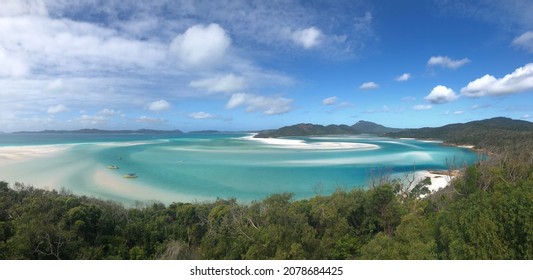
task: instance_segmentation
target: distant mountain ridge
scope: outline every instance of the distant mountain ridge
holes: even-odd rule
[[[357,124],[352,125],[352,127],[356,132],[361,133],[380,134],[385,133],[398,132],[403,130],[404,129],[386,127],[382,125],[367,121],[362,120],[355,123]]]
[[[522,120],[517,120],[501,117],[463,123],[450,124],[440,127],[430,128],[428,127],[416,129],[408,129],[397,132],[385,133],[386,136],[399,138],[404,137],[423,139],[437,139],[449,144],[464,145],[473,145],[478,148],[491,148],[508,146],[519,147],[524,147],[527,145],[533,145],[533,123]]]
[[[344,124],[338,125],[333,124],[325,126],[316,124],[304,123],[283,127],[275,130],[263,131],[254,136],[257,138],[274,138],[278,137],[301,136],[324,135],[342,135],[363,134],[367,133],[372,134],[382,134],[384,133],[401,131],[401,129],[386,127],[372,122],[364,121],[360,121],[351,126],[345,125]]]
[[[13,132],[16,133],[47,133],[54,134],[52,133],[61,134],[71,133],[76,134],[180,134],[184,132],[177,130],[157,130],[149,129],[127,130],[112,130],[90,129],[80,129],[78,130],[53,130],[31,131],[25,131]]]

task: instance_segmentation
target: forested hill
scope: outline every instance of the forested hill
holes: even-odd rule
[[[473,145],[477,148],[486,149],[509,147],[513,147],[516,149],[531,149],[533,146],[533,123],[527,121],[510,119],[510,118],[499,117],[490,119],[463,123],[446,125],[441,127],[431,128],[409,129],[398,132],[388,133],[386,135],[392,137],[405,137],[421,139],[437,139],[449,144],[468,145]]]
[[[345,125],[344,124],[338,125],[333,124],[325,126],[316,124],[304,123],[283,127],[276,130],[264,131],[261,132],[254,137],[258,138],[285,137],[290,136],[328,135],[344,135],[368,133],[373,134],[381,134],[389,132],[396,132],[402,129],[390,128],[372,122],[364,121],[360,121],[351,126]]]

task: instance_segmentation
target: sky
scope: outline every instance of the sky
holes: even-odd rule
[[[529,0],[418,0],[286,1],[204,0],[0,0],[0,131],[8,132],[26,130],[97,128],[104,129],[179,129],[185,131],[213,129],[227,131],[262,130],[300,123],[333,124],[353,124],[360,120],[371,121],[391,127],[412,128],[443,125],[501,116],[533,121],[533,3]]]

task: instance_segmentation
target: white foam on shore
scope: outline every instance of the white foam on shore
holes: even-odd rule
[[[315,142],[309,143],[303,140],[295,139],[268,138],[254,138],[255,134],[253,134],[248,136],[242,137],[239,139],[250,140],[260,142],[269,146],[278,148],[295,149],[317,150],[356,149],[363,149],[367,150],[380,148],[378,145],[362,143],[342,142]]]

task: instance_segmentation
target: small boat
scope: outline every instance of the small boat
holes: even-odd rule
[[[120,168],[116,165],[108,165],[107,168],[110,169],[118,169]]]
[[[129,179],[133,178],[137,178],[138,176],[134,173],[129,173],[123,176],[125,178],[131,178]]]

